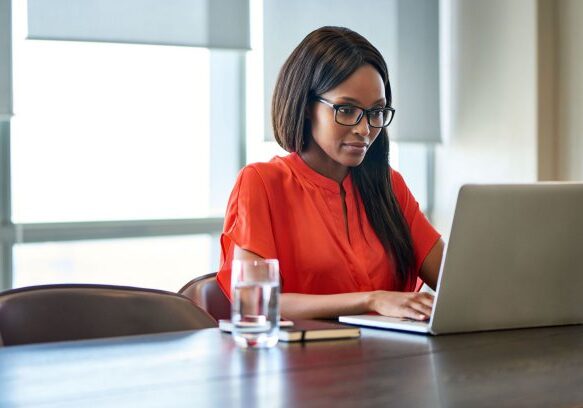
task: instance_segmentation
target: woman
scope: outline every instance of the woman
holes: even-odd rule
[[[384,315],[422,320],[429,319],[433,302],[431,294],[414,292],[417,277],[435,289],[444,245],[439,235],[426,219],[401,176],[388,165],[389,147],[387,128],[393,117],[391,91],[386,64],[380,53],[362,36],[346,28],[324,27],[311,32],[295,49],[282,67],[275,87],[272,104],[273,126],[276,140],[290,155],[247,166],[241,171],[229,201],[221,243],[222,248],[221,265],[217,278],[220,286],[227,295],[230,290],[230,266],[232,259],[278,258],[280,264],[281,286],[281,314],[287,318],[329,318],[341,315],[376,312]]]

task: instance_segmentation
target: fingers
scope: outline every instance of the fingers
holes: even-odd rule
[[[371,311],[377,312],[383,315],[397,317],[402,317],[415,320],[428,320],[431,315],[434,296],[425,292],[420,293],[402,292],[391,292],[379,291],[374,293]]]
[[[421,304],[411,304],[406,310],[410,311],[415,316],[409,318],[413,318],[417,320],[428,320],[431,314],[431,308]]]
[[[431,315],[433,303],[433,295],[426,293],[415,293],[403,306],[403,313],[406,314],[406,317],[417,320],[427,320]]]
[[[434,296],[431,294],[426,292],[422,292],[420,293],[416,293],[415,299],[427,306],[431,308],[432,308],[434,300]]]
[[[407,319],[423,321],[428,319],[428,316],[415,310],[411,308],[407,308],[403,307],[400,311],[396,317],[406,318]]]

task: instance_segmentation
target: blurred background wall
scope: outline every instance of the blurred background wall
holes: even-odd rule
[[[461,184],[471,182],[532,182],[540,180],[583,180],[583,98],[583,52],[580,45],[583,40],[583,2],[575,0],[516,0],[510,1],[442,0],[440,6],[441,94],[443,143],[437,146],[436,153],[435,202],[434,223],[446,234],[451,222],[457,191]]]

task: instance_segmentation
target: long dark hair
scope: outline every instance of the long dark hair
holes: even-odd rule
[[[308,34],[287,59],[280,72],[274,91],[272,102],[272,121],[275,138],[281,147],[287,151],[300,153],[311,134],[310,122],[306,115],[306,108],[315,96],[325,93],[340,84],[362,65],[370,64],[378,71],[384,81],[387,104],[391,104],[392,96],[386,63],[378,50],[363,37],[350,29],[339,27],[322,27]],[[414,262],[413,248],[409,229],[406,223],[392,189],[389,173],[389,141],[386,128],[383,128],[370,148],[361,164],[351,169],[353,183],[361,196],[367,217],[370,223],[385,249],[393,258],[396,264],[397,277],[403,287],[409,283]]]

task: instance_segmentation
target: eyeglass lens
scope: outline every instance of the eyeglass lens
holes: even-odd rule
[[[350,126],[355,125],[360,122],[360,121],[365,112],[361,108],[350,106],[340,106],[336,112],[336,121],[340,124]],[[368,118],[369,125],[373,127],[382,127],[387,125],[391,121],[392,111],[385,109],[379,109],[375,110],[369,111]]]

